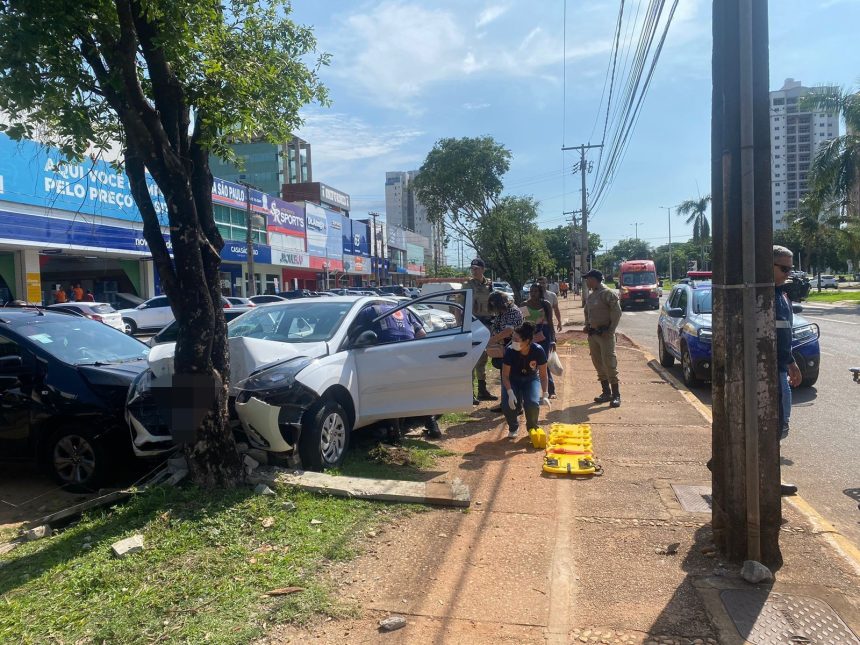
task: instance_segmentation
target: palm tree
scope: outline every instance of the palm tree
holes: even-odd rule
[[[801,104],[801,109],[822,111],[827,113],[840,115],[844,118],[847,128],[847,133],[828,141],[820,147],[812,164],[809,180],[810,191],[819,203],[845,207],[848,218],[860,216],[860,92],[846,93],[838,88],[830,87],[814,91],[805,97]]]
[[[711,196],[708,195],[695,199],[686,200],[677,206],[677,213],[682,216],[687,216],[686,223],[693,225],[693,241],[700,245],[701,253],[701,260],[702,268],[705,268],[705,248],[706,242],[710,240],[710,228],[708,219],[706,213],[711,200]]]
[[[813,270],[813,274],[819,274],[818,291],[821,292],[820,275],[825,262],[823,258],[825,248],[832,248],[839,238],[846,234],[840,228],[840,217],[822,208],[821,204],[813,194],[806,194],[800,201],[798,208],[787,215],[786,222],[790,229],[794,231],[802,242],[807,252],[807,258]]]

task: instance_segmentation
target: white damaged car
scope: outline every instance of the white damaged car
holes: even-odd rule
[[[367,297],[342,296],[323,299],[303,299],[263,305],[228,323],[231,371],[230,414],[252,446],[276,453],[299,452],[304,468],[325,468],[340,465],[348,448],[351,431],[389,419],[419,417],[472,409],[472,370],[490,338],[487,328],[472,317],[472,296],[468,289],[434,294],[401,303],[381,296]],[[173,373],[174,343],[155,346],[149,356],[149,368],[130,387],[126,409],[135,451],[139,456],[158,454],[172,446],[172,435],[152,396],[151,387],[170,386]],[[442,305],[456,316],[457,324],[450,328],[430,330],[421,339],[381,344],[374,331],[359,323],[359,314],[369,306],[386,303],[395,307],[374,322],[417,304]]]

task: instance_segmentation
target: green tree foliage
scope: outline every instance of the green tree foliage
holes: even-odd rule
[[[699,267],[704,269],[708,264],[708,255],[706,247],[709,247],[711,243],[710,236],[710,227],[707,215],[708,207],[711,201],[711,196],[708,195],[695,199],[686,200],[677,206],[677,213],[682,216],[686,217],[686,224],[693,224],[693,240],[698,243],[700,248]]]
[[[804,98],[801,104],[804,109],[822,111],[843,116],[847,127],[847,133],[830,140],[820,147],[812,164],[809,180],[810,193],[820,204],[844,206],[848,216],[854,218],[860,217],[860,153],[860,92],[847,93],[833,86],[814,91]]]
[[[853,230],[840,227],[841,216],[835,212],[823,210],[815,196],[810,194],[801,199],[798,209],[788,214],[785,219],[789,227],[784,231],[777,231],[774,235],[774,244],[780,243],[784,240],[789,243],[783,244],[794,252],[796,264],[799,257],[804,267],[808,268],[810,273],[817,273],[829,267],[837,270],[845,266],[845,259],[853,242]]]
[[[468,278],[468,271],[460,268],[447,265],[443,265],[435,269],[431,268],[426,277],[433,278]]]
[[[529,279],[541,274],[551,273],[555,266],[546,244],[544,236],[537,226],[537,203],[530,197],[505,197],[500,200],[497,206],[480,219],[475,230],[475,241],[482,257],[493,270],[509,282],[519,303],[522,287]]]
[[[41,0],[0,0],[0,108],[8,117],[6,131],[12,138],[34,137],[60,148],[68,157],[80,159],[88,150],[105,151],[119,145],[134,198],[143,219],[143,232],[179,325],[174,367],[198,393],[212,402],[186,451],[194,481],[204,485],[230,485],[239,477],[241,466],[226,420],[229,361],[219,285],[219,252],[224,244],[214,223],[208,154],[229,157],[227,142],[262,135],[281,143],[300,122],[298,109],[309,102],[327,102],[326,91],[317,78],[317,66],[327,62],[325,55],[307,66],[316,44],[312,31],[291,21],[288,0],[92,0],[53,2]],[[166,199],[173,258],[162,235],[157,213],[146,184],[145,171],[150,173]]]
[[[429,221],[442,224],[446,231],[453,231],[468,242],[471,247],[480,250],[476,240],[477,230],[483,218],[489,215],[498,204],[503,187],[502,178],[509,168],[512,155],[510,151],[490,136],[473,138],[445,138],[437,141],[422,165],[415,181],[415,188],[418,199],[427,208]]]
[[[543,233],[547,248],[559,271],[564,275],[568,275],[571,269],[570,241],[573,233],[575,246],[578,253],[581,237],[581,228],[577,226],[572,231],[570,225],[562,225],[551,229],[543,229]],[[589,232],[589,249],[594,253],[601,245],[601,239],[599,234]]]

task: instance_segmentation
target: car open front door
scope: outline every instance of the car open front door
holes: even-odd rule
[[[360,418],[364,423],[382,419],[431,415],[472,409],[472,370],[482,347],[473,345],[471,291],[459,290],[433,294],[415,299],[410,303],[403,303],[402,308],[424,302],[434,308],[446,309],[455,315],[459,323],[457,327],[433,332],[428,330],[426,336],[412,340],[353,348],[358,384],[358,405]],[[477,342],[482,345],[486,342],[486,332],[483,333]],[[400,309],[395,309],[386,315],[393,315]]]

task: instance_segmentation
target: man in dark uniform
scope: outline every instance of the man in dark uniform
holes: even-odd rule
[[[785,247],[773,245],[773,271],[775,287],[775,319],[777,347],[777,370],[779,390],[779,420],[778,429],[780,441],[788,436],[792,400],[791,387],[797,387],[802,379],[802,375],[792,353],[793,312],[791,302],[785,290],[785,284],[792,270],[793,252]],[[781,486],[781,495],[794,495],[797,491],[797,485],[784,482]]]
[[[593,400],[598,403],[609,402],[611,407],[620,407],[621,403],[617,367],[617,359],[615,351],[615,332],[621,317],[621,310],[618,295],[603,284],[603,274],[597,270],[591,270],[584,275],[589,292],[585,298],[585,330],[588,334],[589,347],[592,360],[602,387],[602,393]]]
[[[472,289],[473,299],[473,315],[490,330],[492,322],[494,316],[489,307],[489,297],[493,290],[492,281],[484,276],[485,266],[484,261],[478,257],[472,260],[470,268],[471,278],[464,283],[464,288]],[[475,366],[473,373],[474,378],[477,382],[477,396],[473,395],[473,404],[478,405],[480,401],[496,401],[499,397],[491,394],[486,388],[486,367],[488,360],[488,355],[484,351]]]
[[[357,317],[357,324],[364,329],[372,330],[376,333],[379,344],[392,343],[420,339],[426,336],[426,332],[420,319],[407,308],[403,308],[387,316],[383,316],[397,307],[386,303],[366,306]],[[435,416],[417,417],[414,422],[424,423],[425,433],[429,438],[438,439],[443,437],[436,418]],[[393,441],[399,440],[401,431],[409,428],[411,419],[394,419],[392,423],[391,433]],[[380,315],[384,317],[374,322]]]

